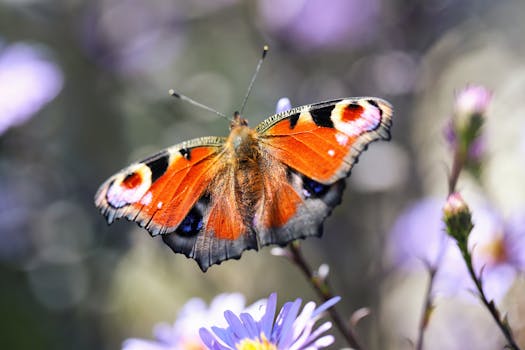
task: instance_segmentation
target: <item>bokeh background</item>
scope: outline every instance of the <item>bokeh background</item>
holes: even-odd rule
[[[203,274],[194,262],[171,252],[168,247],[132,223],[121,221],[109,227],[93,205],[93,195],[102,181],[129,163],[194,136],[227,135],[228,126],[223,119],[167,95],[171,87],[228,115],[239,108],[264,43],[271,47],[244,113],[253,127],[275,111],[277,99],[287,95],[294,106],[345,96],[377,96],[389,100],[395,108],[392,142],[373,144],[352,172],[342,203],[325,223],[325,236],[303,242],[305,254],[314,267],[324,262],[330,265],[330,281],[336,293],[344,298],[338,307],[345,316],[364,306],[372,313],[358,323],[357,331],[368,349],[410,349],[416,335],[428,275],[418,258],[413,265],[397,263],[411,248],[398,249],[395,245],[415,241],[432,248],[435,242],[426,239],[425,224],[432,228],[446,195],[450,153],[442,132],[452,111],[455,93],[469,83],[483,84],[494,92],[486,126],[487,154],[479,181],[464,175],[459,183],[467,198],[490,204],[502,219],[525,212],[525,39],[525,2],[518,1],[256,0],[149,0],[0,0],[0,282],[0,342],[2,349],[118,349],[127,337],[150,338],[153,325],[174,320],[182,304],[195,295],[209,301],[217,293],[241,291],[250,302],[278,291],[280,301],[296,298],[315,299],[314,293],[297,268],[284,258],[271,255],[269,248],[244,253],[240,261],[227,261]],[[485,309],[467,293],[437,294],[436,307],[427,332],[427,349],[501,349],[504,342]],[[525,345],[525,281],[519,272],[497,302],[508,314],[518,339]],[[417,206],[436,200],[434,217],[418,216],[417,237],[403,235],[409,224],[399,224],[398,218]]]

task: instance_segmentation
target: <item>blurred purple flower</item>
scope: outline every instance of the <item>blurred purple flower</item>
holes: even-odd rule
[[[38,46],[32,46],[28,44],[18,43],[3,48],[0,52],[0,135],[13,126],[22,124],[58,95],[63,85],[63,76],[59,67],[45,56]]]
[[[489,299],[500,300],[506,293],[514,281],[520,271],[525,271],[525,225],[525,216],[522,215],[511,218],[507,223],[491,207],[486,206],[482,207],[478,207],[473,213],[474,228],[471,233],[469,239],[469,248],[472,253],[473,264],[476,272],[481,275],[483,286]]]
[[[208,308],[203,300],[196,298],[189,300],[183,307],[179,313],[176,320],[173,324],[162,323],[155,326],[154,331],[155,340],[136,339],[134,338],[126,340],[123,344],[123,350],[171,350],[180,349],[193,350],[206,349],[199,336],[199,328],[210,325],[223,324],[227,323],[223,321],[223,313],[227,310],[232,310],[237,313],[245,311],[245,301],[243,295],[234,293],[236,294],[221,294],[215,297]],[[260,303],[256,303],[248,308],[248,312],[257,313]]]
[[[442,201],[436,198],[427,198],[413,204],[399,216],[390,232],[388,245],[389,255],[395,265],[409,271],[425,269],[429,267],[438,267],[433,288],[433,293],[441,293],[447,295],[454,295],[470,286],[467,271],[455,242],[445,233],[445,226],[442,219]]]
[[[396,221],[389,235],[389,243],[390,255],[396,265],[407,266],[412,267],[419,266],[423,263],[434,267],[447,247],[453,244],[452,240],[445,234],[445,228],[442,218],[442,202],[436,198],[427,198],[412,205],[401,214]]]
[[[525,210],[511,216],[509,218],[505,223],[504,230],[504,235],[505,259],[522,272],[525,272]]]
[[[293,302],[289,302],[284,305],[274,322],[277,297],[274,292],[268,299],[264,313],[259,320],[247,313],[241,313],[238,317],[233,311],[226,311],[224,316],[228,323],[228,328],[212,327],[213,333],[205,328],[201,328],[200,333],[202,339],[209,349],[216,350],[281,349],[291,349],[295,350],[306,349],[313,350],[326,347],[334,342],[334,337],[330,335],[321,335],[332,327],[330,322],[325,322],[314,330],[314,325],[320,318],[322,313],[339,301],[340,297],[334,297],[317,308],[314,302],[307,303],[299,315],[299,309],[302,303],[301,299],[297,299]]]
[[[83,24],[83,44],[87,52],[96,62],[104,67],[124,74],[141,76],[163,68],[172,61],[184,43],[184,35],[181,35],[185,27],[181,26],[184,17],[187,12],[182,10],[180,5],[168,0],[148,2],[133,0],[108,0],[86,9]]]
[[[292,109],[290,100],[286,97],[283,97],[278,100],[276,107],[276,113],[280,113]]]
[[[434,293],[442,293],[449,296],[474,289],[463,260],[456,244],[445,232],[445,228],[442,219],[442,201],[435,199],[424,199],[411,206],[400,215],[389,235],[389,252],[394,264],[408,270],[419,269],[423,266],[422,262],[431,266],[438,266],[438,271],[435,278]],[[488,206],[472,206],[472,220],[475,226],[470,234],[468,244],[473,256],[474,266],[478,274],[482,273],[483,286],[488,296],[497,301],[503,297],[510,287],[519,272],[525,270],[525,215],[514,217],[506,224],[496,211]]]
[[[172,64],[185,44],[187,39],[185,32],[188,22],[204,16],[210,16],[212,12],[219,11],[238,2],[238,0],[219,0],[211,1],[203,0],[183,1],[161,0],[152,1],[130,0],[108,0],[94,4],[86,10],[82,29],[85,49],[95,61],[104,67],[125,75],[137,75],[142,78],[146,75],[158,75],[168,65]]]
[[[455,113],[458,115],[481,115],[485,113],[492,98],[492,92],[483,86],[479,85],[469,85],[463,89],[457,94],[455,104]]]
[[[378,27],[374,24],[379,21],[380,9],[380,2],[376,0],[367,1],[349,0],[333,0],[328,3],[323,0],[290,0],[286,1],[270,0],[259,0],[258,6],[264,25],[270,30],[281,36],[295,46],[307,49],[319,47],[354,47],[362,45],[370,41],[375,36]]]

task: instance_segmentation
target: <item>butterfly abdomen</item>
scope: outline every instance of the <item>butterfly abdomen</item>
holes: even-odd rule
[[[259,146],[258,136],[256,132],[245,125],[242,125],[233,127],[225,145],[226,156],[229,160],[226,171],[228,172],[227,177],[229,177],[233,192],[235,195],[235,203],[232,207],[239,211],[244,220],[248,228],[255,212],[256,203],[259,202],[262,195],[262,185],[263,181],[262,176],[265,174],[261,170],[262,157]],[[219,196],[224,194],[215,194]]]

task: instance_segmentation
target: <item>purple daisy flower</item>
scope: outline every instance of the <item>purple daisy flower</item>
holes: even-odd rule
[[[224,316],[228,324],[228,328],[212,327],[213,333],[205,328],[201,328],[200,333],[203,342],[209,349],[218,350],[267,349],[288,349],[292,350],[309,349],[319,349],[331,345],[335,338],[331,335],[321,335],[331,328],[331,322],[326,322],[314,329],[315,324],[320,318],[322,313],[339,301],[341,297],[335,297],[325,302],[317,308],[314,302],[307,303],[299,315],[299,310],[302,302],[300,298],[284,304],[274,322],[276,309],[277,295],[272,292],[267,301],[265,311],[261,318],[257,320],[250,313],[241,313],[238,317],[233,311],[225,311]]]
[[[155,340],[139,339],[135,338],[127,339],[123,344],[122,350],[174,350],[179,349],[194,350],[207,349],[199,337],[198,331],[200,327],[219,324],[226,325],[222,317],[225,310],[233,310],[236,312],[244,311],[254,315],[259,309],[262,302],[258,302],[245,309],[245,298],[240,294],[234,293],[232,294],[220,294],[213,299],[209,306],[202,300],[198,298],[194,298],[188,301],[183,307],[179,313],[176,320],[173,324],[163,323],[157,324],[154,329],[154,334]]]

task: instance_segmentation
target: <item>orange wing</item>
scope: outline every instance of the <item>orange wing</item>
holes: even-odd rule
[[[309,178],[326,185],[331,184],[347,176],[360,153],[370,142],[380,139],[389,139],[392,113],[392,106],[387,102],[377,98],[348,98],[346,99],[329,101],[300,107],[272,116],[259,125],[256,129],[260,136],[260,142],[276,159]]]
[[[187,141],[164,150],[140,162],[135,163],[122,170],[107,180],[99,189],[95,197],[95,203],[110,224],[116,219],[123,217],[136,222],[141,226],[146,228],[152,235],[174,232],[203,194],[217,170],[217,164],[224,140],[220,138],[209,137]]]
[[[322,235],[322,223],[330,214],[333,208],[340,203],[345,179],[359,155],[370,142],[380,139],[390,139],[392,108],[387,102],[376,98],[348,98],[299,107],[273,116],[261,123],[256,129],[259,134],[260,148],[271,174],[264,177],[263,197],[259,204],[254,221],[254,225],[262,245],[275,244],[284,245],[295,239]]]
[[[236,212],[235,202],[225,196],[214,196],[216,186],[226,186],[230,181],[223,171],[224,165],[221,159],[225,140],[223,138],[205,137],[184,142],[169,148],[140,162],[133,164],[117,173],[101,185],[95,197],[95,203],[110,224],[115,220],[124,217],[146,228],[153,236],[161,234],[164,241],[174,251],[195,259],[204,271],[211,265],[232,257],[238,257],[244,249],[257,248],[256,237],[238,220],[240,213]],[[231,191],[225,193],[232,195]]]

